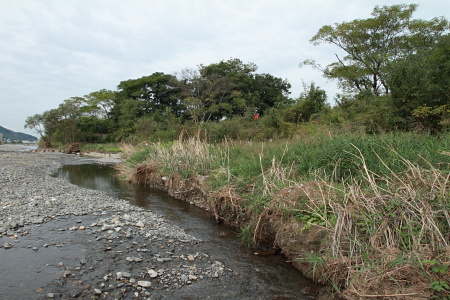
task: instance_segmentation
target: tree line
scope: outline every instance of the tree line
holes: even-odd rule
[[[186,69],[174,75],[158,72],[136,79],[131,79],[120,82],[115,91],[103,89],[81,97],[73,97],[64,101],[56,108],[27,118],[25,128],[35,129],[46,143],[107,142],[127,140],[174,139],[180,132],[201,126],[210,129],[217,141],[226,136],[249,138],[269,138],[274,135],[281,136],[292,136],[300,126],[314,122],[332,126],[347,124],[359,126],[369,133],[397,130],[416,130],[437,133],[450,129],[450,46],[449,23],[443,16],[427,20],[413,19],[412,15],[417,8],[416,4],[388,6],[375,7],[370,18],[322,26],[310,42],[316,45],[326,43],[335,45],[343,55],[335,54],[336,61],[324,67],[311,60],[305,60],[300,66],[308,65],[320,70],[325,77],[338,82],[341,92],[336,97],[334,106],[328,105],[326,91],[312,83],[304,85],[304,91],[296,98],[290,98],[290,84],[287,80],[263,73],[257,73],[257,65],[234,58],[207,65],[199,65],[197,69]]]

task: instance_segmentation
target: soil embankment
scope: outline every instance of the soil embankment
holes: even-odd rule
[[[216,219],[218,223],[224,222],[226,224],[238,228],[243,225],[246,217],[242,215],[239,207],[242,200],[234,190],[230,188],[221,189],[212,193],[208,193],[205,188],[206,177],[200,175],[185,179],[176,174],[166,175],[159,173],[158,169],[146,164],[138,166],[132,176],[129,178],[130,182],[147,185],[164,191],[173,197],[190,203],[209,211]],[[306,276],[320,282],[320,277],[312,272],[311,265],[298,259],[305,253],[313,253],[318,252],[323,245],[321,244],[325,239],[326,234],[325,230],[317,227],[309,229],[307,233],[299,229],[305,225],[291,218],[285,218],[282,216],[273,216],[269,211],[261,215],[258,226],[258,237],[254,237],[258,241],[281,250],[282,254],[286,256],[288,260]]]

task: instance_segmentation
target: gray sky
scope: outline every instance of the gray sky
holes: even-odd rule
[[[307,67],[300,69],[297,65],[306,59],[313,59],[324,65],[333,61],[336,48],[328,45],[313,46],[309,41],[321,26],[368,17],[375,5],[388,5],[406,3],[420,4],[413,18],[428,19],[439,16],[450,17],[450,0],[424,0],[411,2],[384,0],[308,0],[150,0],[0,0],[0,125],[10,130],[36,134],[23,128],[27,117],[56,107],[66,99],[77,96],[83,96],[101,89],[115,90],[120,81],[137,78],[159,72],[173,74],[187,68],[196,68],[200,63],[205,65],[237,57],[245,63],[253,62],[257,65],[259,73],[268,73],[288,80],[292,84],[291,97],[297,98],[302,90],[302,80],[308,84],[312,81],[327,91],[331,104],[337,90],[334,82],[327,82],[319,72]]]

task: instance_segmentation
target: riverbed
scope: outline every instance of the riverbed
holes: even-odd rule
[[[164,200],[173,211],[164,213],[155,203],[156,199],[166,197],[156,191],[151,191],[144,197],[141,193],[140,205],[105,192],[76,186],[65,179],[52,176],[64,165],[94,164],[98,167],[111,162],[57,153],[34,153],[14,151],[0,147],[0,267],[1,299],[97,298],[104,299],[315,299],[315,286],[295,270],[280,257],[255,257],[251,250],[239,244],[230,229],[208,222],[208,216],[189,220],[185,215],[202,215],[200,211],[188,206],[174,208],[170,201],[176,201],[169,197]]]

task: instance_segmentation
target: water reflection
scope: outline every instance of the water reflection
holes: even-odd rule
[[[263,257],[255,256],[251,250],[237,242],[236,234],[228,227],[221,225],[217,225],[213,217],[207,212],[188,203],[174,199],[163,192],[144,186],[130,185],[118,179],[114,174],[114,168],[110,165],[86,164],[82,165],[66,165],[57,172],[56,176],[65,179],[78,186],[107,192],[111,196],[130,201],[134,205],[148,209],[168,220],[172,223],[184,229],[188,233],[204,241],[203,245],[211,255],[218,257],[227,265],[240,274],[245,280],[234,284],[236,289],[248,290],[249,288],[265,296],[269,299],[280,296],[288,298],[305,299],[301,294],[301,290],[306,287],[316,289],[315,284],[305,278],[290,264],[285,262],[284,258],[280,256]]]

